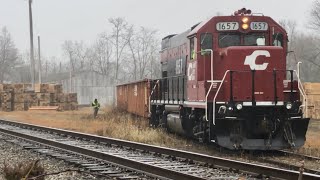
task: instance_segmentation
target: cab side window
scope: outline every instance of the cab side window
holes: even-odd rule
[[[204,33],[202,34],[201,35],[201,44],[200,42],[201,46],[201,50],[210,49],[212,49],[213,43],[213,37],[211,33]]]
[[[195,47],[194,49],[195,45],[195,37],[194,37],[190,39],[190,58],[191,60],[195,59],[195,49],[194,51]]]
[[[273,44],[272,42],[273,46],[278,46],[283,47],[283,34],[281,33],[275,33],[273,36]]]

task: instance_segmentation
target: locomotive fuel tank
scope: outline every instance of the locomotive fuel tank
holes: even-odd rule
[[[178,134],[183,135],[185,135],[185,132],[183,128],[181,116],[180,118],[179,108],[180,109],[179,105],[166,105],[165,107],[165,111],[168,113],[166,123],[167,128],[171,131]]]
[[[192,121],[195,121],[189,117],[185,116],[185,114],[183,111],[183,107],[179,105],[165,105],[165,121],[164,121],[167,129],[170,131],[175,133],[181,135],[188,137],[192,137],[193,135],[193,129],[194,129],[196,124]]]
[[[183,128],[182,123],[182,119],[181,119],[179,114],[175,113],[172,113],[167,115],[167,126],[169,130],[176,133],[181,135],[185,135],[186,134]]]

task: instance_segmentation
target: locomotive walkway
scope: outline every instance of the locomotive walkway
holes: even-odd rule
[[[298,179],[299,175],[299,171],[294,171],[232,160],[184,151],[138,143],[115,139],[75,132],[63,130],[4,120],[0,120],[0,132],[23,140],[24,147],[45,154],[52,156],[83,167],[88,170],[98,172],[103,175],[110,177],[121,179],[148,179],[152,178],[169,179],[215,179],[219,178],[236,179],[243,177],[251,178],[258,177],[268,177],[276,179]],[[303,173],[303,180],[314,179],[319,179],[320,175],[308,173]]]

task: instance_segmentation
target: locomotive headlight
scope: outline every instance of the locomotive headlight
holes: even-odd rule
[[[246,30],[246,28],[247,30],[249,26],[247,25],[249,24],[242,24],[242,29]]]
[[[245,23],[247,23],[249,21],[248,17],[244,17],[243,19],[242,17],[242,22]]]
[[[290,110],[291,108],[292,110],[292,104],[291,103],[287,103],[286,105],[286,109]]]
[[[239,103],[239,104],[236,105],[237,110],[241,110],[243,107],[243,105]]]

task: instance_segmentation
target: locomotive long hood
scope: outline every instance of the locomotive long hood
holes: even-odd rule
[[[222,50],[219,54],[221,60],[226,67],[230,67],[231,70],[251,70],[262,71],[264,70],[271,71],[275,69],[279,70],[280,69],[285,69],[285,61],[284,50],[282,47],[266,46],[239,46],[235,47],[229,47]]]

